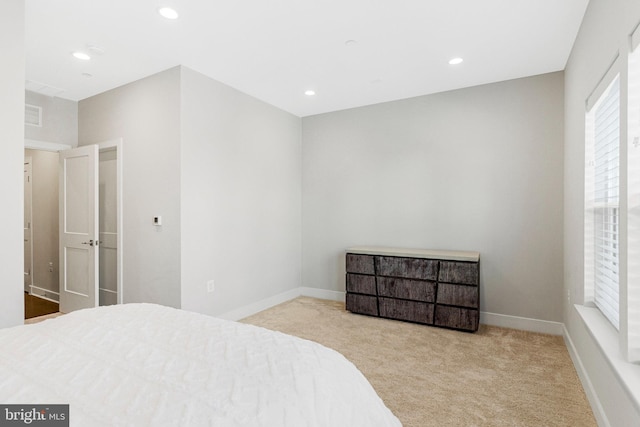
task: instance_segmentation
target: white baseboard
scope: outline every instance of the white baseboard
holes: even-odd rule
[[[31,295],[47,300],[52,302],[59,303],[59,293],[46,289],[31,285]]]
[[[315,298],[336,301],[345,301],[345,292],[334,291],[316,288],[304,287],[300,287],[300,295]]]
[[[333,291],[315,288],[303,287],[299,287],[265,299],[216,316],[223,319],[237,321],[277,305],[283,303],[301,296],[305,296],[322,299],[337,301],[344,301],[345,297],[345,292]]]
[[[595,390],[587,372],[577,351],[566,327],[563,324],[563,337],[570,356],[593,412],[599,427],[610,427],[610,424]]]
[[[245,306],[216,316],[223,319],[237,321],[257,313],[300,296],[300,288],[296,288]]]
[[[217,316],[224,319],[236,321],[290,300],[302,296],[335,301],[345,301],[345,292],[307,287],[299,287],[293,289]],[[563,335],[564,325],[559,322],[554,322],[528,318],[484,312],[480,313],[480,323],[489,325],[556,335]]]
[[[485,312],[480,312],[480,323],[495,326],[515,329],[547,334],[558,335],[563,335],[564,324],[560,322],[555,322],[515,316],[514,316]]]

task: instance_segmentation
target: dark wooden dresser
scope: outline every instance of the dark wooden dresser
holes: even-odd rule
[[[479,253],[467,251],[441,251],[359,246],[346,249],[346,308],[351,312],[466,331],[477,331],[479,324],[480,300]]]

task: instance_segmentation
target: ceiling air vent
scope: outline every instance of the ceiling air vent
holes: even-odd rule
[[[25,124],[27,125],[41,127],[42,125],[42,107],[37,106],[28,104],[25,104]]]

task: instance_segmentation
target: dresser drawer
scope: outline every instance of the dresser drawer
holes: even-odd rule
[[[438,280],[440,282],[465,284],[474,285],[479,285],[479,263],[444,261],[440,261],[440,268]]]
[[[438,326],[471,331],[477,331],[479,322],[479,311],[477,310],[454,307],[437,305],[435,309],[435,325]]]
[[[444,283],[440,283],[438,286],[437,299],[437,304],[444,304],[475,308],[479,307],[479,297],[478,293],[479,289],[477,286],[460,285]]]
[[[346,292],[365,294],[372,295],[376,295],[376,280],[375,276],[363,275],[359,274],[347,273],[346,282]]]
[[[377,282],[379,296],[412,300],[427,302],[434,302],[436,287],[434,282],[386,277],[378,277]]]
[[[346,309],[354,313],[365,314],[375,316],[379,316],[378,307],[378,298],[374,296],[346,293]]]
[[[374,256],[369,255],[349,254],[349,252],[346,256],[346,272],[349,273],[370,274],[371,275],[375,274],[374,263]]]
[[[449,251],[364,246],[348,248],[346,252],[346,309],[352,312],[466,331],[478,331],[480,316],[480,282],[479,253],[467,251]]]
[[[437,281],[437,273],[438,261],[425,259],[396,257],[376,256],[375,258],[377,275],[382,276],[399,277],[403,278],[427,280]]]
[[[433,324],[434,304],[396,299],[380,297],[378,297],[379,303],[380,316],[393,319],[403,320],[426,324]]]

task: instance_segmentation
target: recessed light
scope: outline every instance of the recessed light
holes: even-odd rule
[[[82,73],[82,77],[83,76],[86,78],[92,78],[93,76],[92,74],[88,73],[84,72],[86,73]]]
[[[458,57],[451,59],[449,62],[450,65],[457,65],[463,62],[463,59],[459,57]]]
[[[83,52],[77,51],[72,54],[75,58],[86,61],[91,59],[91,57],[87,54]]]
[[[306,90],[304,93],[305,95],[310,96],[314,96],[316,94],[314,90]]]
[[[347,47],[354,46],[358,43],[357,42],[356,40],[348,40],[344,42]]]
[[[179,16],[179,15],[176,10],[173,9],[168,7],[163,7],[158,10],[158,13],[162,16],[167,19],[176,20]]]

